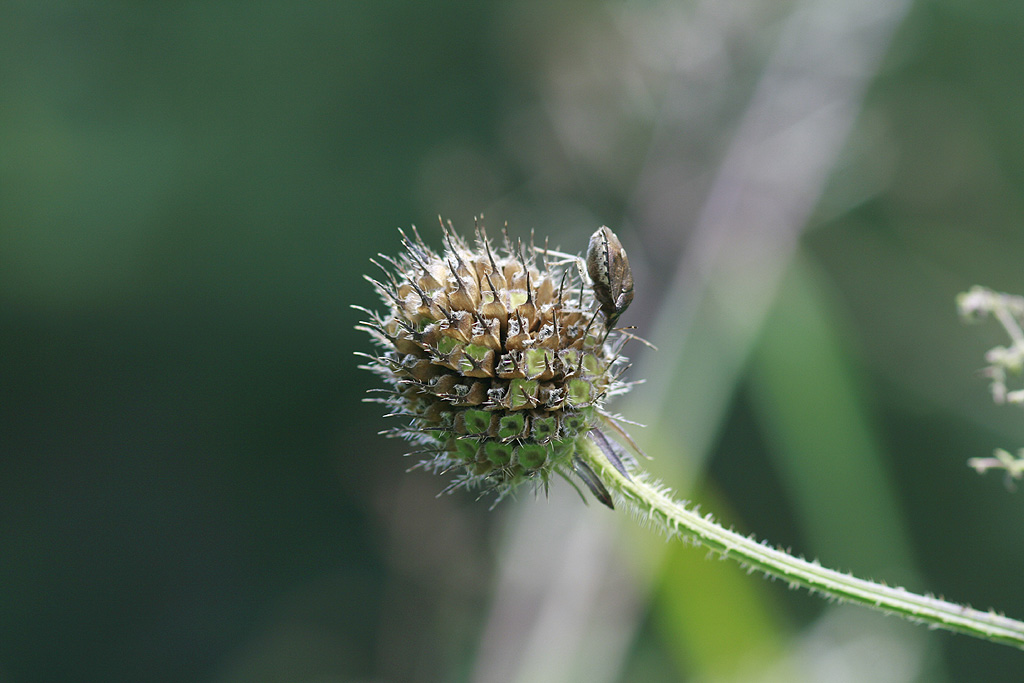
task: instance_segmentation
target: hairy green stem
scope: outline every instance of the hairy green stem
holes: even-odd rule
[[[598,446],[589,439],[580,439],[577,454],[584,460],[610,491],[617,504],[624,503],[643,519],[652,522],[670,536],[694,538],[711,550],[734,559],[746,566],[787,582],[838,600],[856,603],[936,628],[941,628],[1024,649],[1024,623],[989,611],[981,611],[930,596],[916,594],[899,587],[893,587],[854,577],[797,557],[720,526],[708,515],[703,515],[673,499],[666,488],[653,483],[641,472],[627,478],[610,463]]]

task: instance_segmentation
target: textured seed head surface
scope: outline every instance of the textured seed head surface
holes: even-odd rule
[[[388,308],[383,314],[366,311],[372,318],[359,326],[372,335],[382,351],[365,366],[382,377],[389,386],[388,398],[378,399],[408,423],[389,432],[419,444],[427,455],[423,464],[436,471],[455,471],[453,486],[494,488],[501,497],[526,480],[545,484],[552,473],[566,474],[578,439],[594,427],[604,399],[626,389],[617,377],[625,365],[619,334],[610,335],[580,259],[511,240],[506,231],[501,249],[493,246],[479,226],[472,244],[446,228],[444,252],[432,251],[414,231],[412,240],[403,234],[404,253],[396,259],[386,258],[383,280],[371,279]]]

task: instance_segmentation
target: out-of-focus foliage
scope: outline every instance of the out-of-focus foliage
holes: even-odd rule
[[[522,636],[572,655],[570,581],[534,604],[526,587],[545,583],[542,570],[497,580],[510,557],[586,547],[579,528],[556,516],[566,496],[504,504],[496,512],[464,495],[434,499],[443,482],[422,473],[404,474],[403,448],[376,435],[387,422],[359,400],[374,381],[351,354],[368,346],[348,305],[376,299],[361,277],[374,253],[398,251],[396,227],[416,223],[435,245],[437,213],[466,228],[476,213],[578,252],[597,225],[612,225],[630,253],[637,298],[621,322],[669,336],[678,334],[667,288],[680,263],[703,247],[694,236],[720,168],[779,46],[804,12],[827,17],[844,2],[626,1],[66,3],[9,1],[0,12],[0,681],[493,681],[528,650],[507,651],[522,623],[494,618],[504,600],[559,627]],[[829,563],[1024,617],[1022,497],[967,469],[966,459],[1024,443],[1020,409],[992,406],[980,369],[985,349],[1004,343],[997,326],[964,327],[956,317],[955,295],[976,283],[1024,294],[1024,130],[1020,125],[1024,7],[1002,4],[921,0],[900,16],[863,93],[854,93],[853,125],[824,180],[773,303],[750,331],[750,351],[723,381],[721,411],[709,407],[705,449],[662,431],[662,423],[685,424],[670,393],[639,437],[658,459],[651,466],[678,487],[700,478],[738,527]],[[908,636],[882,617],[853,615],[754,578],[730,604],[758,614],[715,628],[764,645],[761,680],[825,680],[885,661],[891,680],[1017,680],[1018,652],[948,634]],[[613,581],[597,585],[594,600],[621,618],[601,620],[622,657],[591,663],[606,680],[754,680],[752,671],[693,655],[702,633],[685,619],[742,619],[698,580],[720,563],[687,574],[683,548],[655,560],[656,541],[635,530]],[[642,368],[671,368],[676,359],[637,351]],[[542,520],[526,542],[516,535],[528,513]],[[706,330],[693,344],[729,345]],[[601,525],[605,511],[590,508],[584,518]]]

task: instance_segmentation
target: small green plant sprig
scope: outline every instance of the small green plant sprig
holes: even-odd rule
[[[384,433],[411,441],[425,468],[454,476],[446,491],[464,488],[496,493],[495,503],[527,483],[546,489],[555,474],[571,482],[574,474],[607,507],[623,506],[667,535],[697,541],[718,554],[736,559],[748,568],[837,600],[852,602],[921,623],[1024,649],[1024,622],[863,579],[827,568],[725,528],[687,503],[675,500],[670,491],[639,470],[635,459],[610,434],[637,451],[630,438],[604,406],[607,399],[630,388],[619,379],[628,366],[621,352],[626,342],[637,337],[614,325],[633,298],[633,281],[625,251],[613,232],[604,226],[591,236],[586,259],[512,240],[505,230],[503,249],[495,250],[479,225],[472,245],[442,223],[447,249],[439,255],[428,247],[414,230],[412,239],[401,233],[405,253],[395,259],[381,255],[383,280],[370,278],[388,309],[382,314],[358,306],[369,318],[359,326],[370,334],[380,349],[363,367],[379,375],[387,386],[377,400],[407,422]]]
[[[1009,346],[997,346],[987,352],[985,358],[988,364],[982,373],[989,379],[993,401],[997,404],[1011,404],[1024,405],[1024,389],[1009,389],[1008,378],[1021,376],[1024,365],[1024,297],[998,292],[977,285],[968,291],[960,294],[956,300],[962,318],[975,323],[992,315],[1001,325],[1011,340]],[[1012,488],[1014,481],[1024,477],[1024,448],[1018,450],[1017,458],[1004,449],[996,448],[992,458],[970,458],[967,464],[981,474],[993,469],[1005,470],[1007,486]]]

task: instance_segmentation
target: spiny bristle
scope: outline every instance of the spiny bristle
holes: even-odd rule
[[[382,315],[363,309],[370,319],[360,325],[383,351],[366,365],[389,383],[391,414],[407,417],[409,423],[388,433],[430,448],[429,467],[437,472],[463,468],[452,486],[498,487],[502,496],[523,481],[547,482],[553,472],[564,475],[573,469],[575,442],[595,427],[605,397],[625,390],[619,377],[627,364],[619,347],[607,340],[611,331],[579,259],[556,253],[557,261],[550,260],[548,248],[537,249],[532,232],[528,246],[502,229],[503,248],[495,251],[482,224],[475,224],[473,247],[441,219],[444,252],[434,253],[413,227],[412,238],[400,230],[404,253],[396,259],[384,256],[371,261],[385,273],[384,282],[368,277],[389,309]]]

